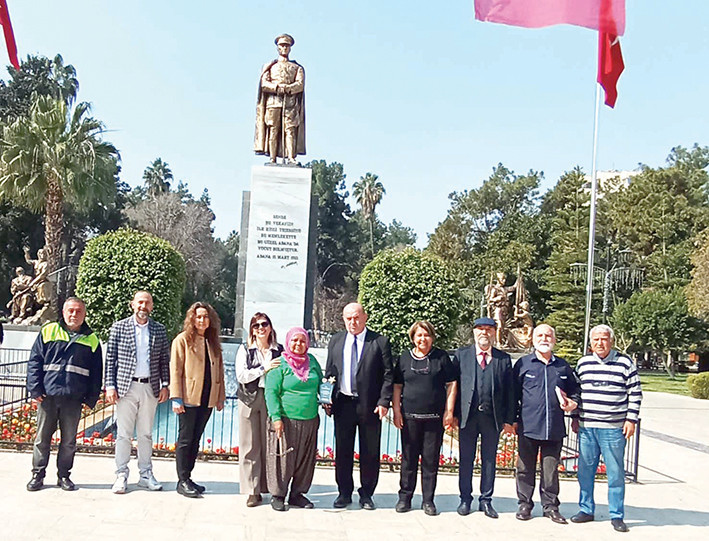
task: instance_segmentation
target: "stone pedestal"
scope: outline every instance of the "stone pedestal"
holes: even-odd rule
[[[294,326],[311,327],[312,301],[312,279],[314,264],[314,235],[315,224],[311,191],[311,168],[272,166],[254,166],[252,171],[250,192],[244,192],[241,227],[235,329],[236,338],[245,338],[250,319],[255,312],[265,312],[270,316],[281,341],[285,338],[285,331]]]

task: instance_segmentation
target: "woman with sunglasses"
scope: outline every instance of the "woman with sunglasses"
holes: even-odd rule
[[[408,334],[414,347],[402,353],[394,369],[394,386],[392,404],[395,426],[402,430],[402,456],[399,497],[395,510],[400,513],[409,511],[415,487],[419,460],[421,460],[422,508],[427,515],[437,515],[434,499],[440,452],[444,429],[453,426],[456,389],[456,371],[447,353],[440,349],[431,347],[436,336],[433,325],[427,321],[417,321],[410,327]]]
[[[283,356],[285,361],[266,375],[265,396],[270,422],[267,438],[267,478],[269,491],[272,495],[271,506],[275,511],[285,511],[285,497],[290,484],[289,505],[293,507],[313,508],[313,504],[305,496],[312,483],[316,459],[316,443],[319,424],[318,407],[318,391],[322,376],[322,370],[317,360],[308,353],[309,337],[304,329],[296,327],[287,332]]]
[[[199,442],[214,407],[219,411],[223,409],[225,398],[224,372],[221,346],[219,338],[220,328],[220,320],[214,309],[208,303],[196,302],[187,311],[183,326],[183,330],[172,342],[170,366],[170,397],[172,401],[172,411],[178,415],[179,429],[176,447],[176,466],[178,475],[177,492],[187,497],[199,498],[206,488],[192,481],[191,476],[199,450]]]
[[[261,494],[268,493],[266,477],[266,434],[268,418],[264,393],[266,373],[279,365],[283,348],[277,341],[276,332],[268,315],[258,312],[251,318],[247,343],[249,347],[242,347],[238,350],[235,363],[235,370],[238,383],[237,393],[238,403],[239,439],[240,492],[248,495],[246,502],[247,507],[255,507],[262,502]]]

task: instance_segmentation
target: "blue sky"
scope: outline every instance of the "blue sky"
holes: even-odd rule
[[[51,57],[58,53],[76,67],[80,84],[79,100],[93,103],[93,112],[111,130],[107,136],[122,152],[122,178],[132,186],[140,185],[143,169],[158,156],[169,163],[177,179],[185,180],[195,195],[208,187],[217,218],[214,231],[223,238],[239,226],[241,192],[249,187],[251,166],[264,163],[252,151],[257,80],[262,64],[276,56],[274,36],[286,31],[296,39],[291,56],[306,67],[307,160],[322,159],[343,163],[349,186],[367,172],[378,174],[387,192],[377,212],[386,223],[394,217],[416,230],[421,247],[449,209],[448,193],[480,186],[499,162],[521,174],[531,169],[544,171],[543,190],[551,187],[562,173],[578,164],[591,172],[597,38],[595,32],[571,25],[532,30],[474,21],[472,1],[301,1],[65,0],[8,0],[20,56],[39,54]],[[627,0],[627,29],[621,41],[627,70],[620,78],[617,108],[601,108],[598,169],[634,169],[638,163],[660,166],[673,146],[708,145],[709,136],[708,1]]]

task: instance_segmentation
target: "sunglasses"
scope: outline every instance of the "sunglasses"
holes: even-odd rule
[[[257,322],[252,325],[252,328],[256,329],[257,328],[268,328],[270,325],[270,323],[266,321],[260,321],[262,322]]]

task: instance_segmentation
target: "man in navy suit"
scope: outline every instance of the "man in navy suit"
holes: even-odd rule
[[[497,325],[493,319],[486,317],[474,320],[474,345],[459,348],[455,353],[454,362],[459,371],[458,392],[456,403],[456,415],[459,421],[459,447],[460,451],[459,482],[460,502],[457,511],[461,516],[471,513],[473,468],[478,437],[481,436],[481,459],[482,465],[479,502],[479,509],[489,518],[497,518],[498,514],[492,506],[492,498],[495,476],[497,447],[501,430],[512,435],[515,410],[512,364],[508,354],[493,347]]]
[[[166,401],[169,395],[169,347],[165,327],[149,317],[153,309],[153,299],[148,291],[137,291],[130,304],[134,315],[117,322],[112,326],[107,347],[105,381],[107,402],[115,405],[117,428],[117,436],[115,448],[116,480],[111,491],[122,495],[127,489],[132,435],[136,431],[138,446],[138,465],[140,472],[139,486],[154,491],[161,490],[162,486],[155,478],[152,472],[152,430],[157,404]]]
[[[353,475],[353,461],[355,434],[359,432],[360,478],[359,500],[361,508],[369,510],[376,509],[372,497],[378,481],[380,457],[381,422],[387,414],[391,401],[393,386],[393,370],[391,349],[388,339],[366,328],[367,315],[359,303],[350,303],[343,309],[343,319],[347,330],[334,335],[329,344],[325,377],[335,377],[335,390],[332,406],[326,411],[334,417],[336,451],[335,458],[336,480],[339,494],[333,504],[334,508],[345,508],[351,501],[354,488]]]

